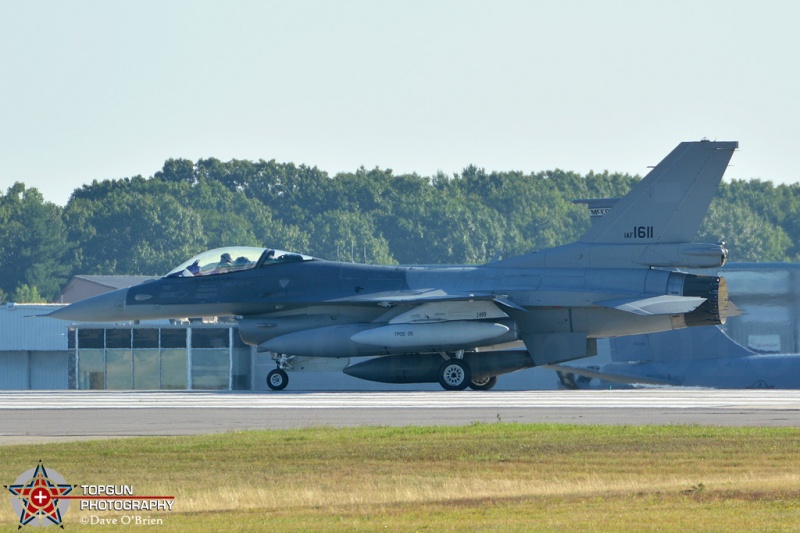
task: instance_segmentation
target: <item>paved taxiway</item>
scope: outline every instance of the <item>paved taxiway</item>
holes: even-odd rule
[[[338,426],[376,425],[454,425],[478,422],[544,422],[594,424],[688,424],[742,426],[800,426],[800,391],[757,390],[640,389],[636,390],[485,392],[391,392],[313,393],[293,392],[271,393],[88,391],[24,391],[0,393],[0,443],[28,442],[121,436],[198,434],[234,430],[292,428],[323,425]]]

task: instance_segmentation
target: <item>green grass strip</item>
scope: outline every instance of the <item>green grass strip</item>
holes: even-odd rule
[[[122,513],[80,511],[76,502],[63,519],[66,530],[113,531],[119,526],[80,525],[80,519],[121,517],[126,514],[161,521],[156,531],[523,531],[538,530],[681,531],[796,530],[800,521],[800,429],[685,426],[605,426],[497,423],[455,427],[400,427],[323,428],[241,432],[185,437],[151,437],[0,447],[0,481],[6,486],[40,461],[74,484],[133,485],[136,494],[175,495],[174,511]],[[0,504],[0,528],[15,529],[19,521],[9,503]]]

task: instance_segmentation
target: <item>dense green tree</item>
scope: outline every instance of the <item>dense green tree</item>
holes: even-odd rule
[[[24,283],[18,286],[11,297],[11,301],[22,303],[47,303],[49,300],[40,294],[36,286],[30,286]]]
[[[150,275],[165,272],[206,246],[201,216],[170,195],[148,194],[135,191],[127,191],[89,202],[75,200],[68,205],[65,215],[71,238],[81,244],[76,260],[82,273]]]
[[[431,261],[432,254],[427,248],[428,230],[436,214],[430,210],[437,197],[448,194],[432,185],[429,180],[415,175],[406,175],[393,178],[390,186],[380,195],[387,206],[375,215],[376,226],[389,243],[393,257],[401,264],[419,264],[435,262],[445,262],[449,260],[443,257],[437,261]]]
[[[235,245],[262,246],[283,249],[305,249],[309,243],[308,234],[278,218],[273,217],[272,210],[257,200],[246,196],[242,192],[232,191],[223,184],[203,177],[198,184],[181,195],[182,201],[193,208],[201,217],[206,248],[211,248]]]
[[[334,260],[375,264],[391,264],[395,262],[390,252],[388,243],[376,230],[369,216],[350,211],[335,210],[321,213],[310,222],[311,236],[308,253],[317,257]]]
[[[725,242],[729,252],[729,261],[753,261],[757,262],[782,261],[787,260],[786,253],[792,244],[791,238],[783,229],[760,217],[747,207],[735,204],[731,205],[717,199],[711,205],[697,236],[696,240],[700,242]]]
[[[75,190],[65,209],[43,201],[39,192],[16,183],[0,200],[0,262],[5,276],[0,281],[0,295],[53,298],[73,273],[161,274],[203,249],[233,245],[263,246],[308,253],[325,259],[392,264],[479,263],[576,241],[590,225],[586,206],[573,204],[573,199],[623,197],[640,177],[606,172],[584,175],[558,170],[533,173],[488,171],[471,165],[453,176],[440,172],[429,178],[414,174],[396,175],[389,169],[372,168],[330,176],[316,167],[263,160],[207,160],[169,159],[152,178],[136,177],[92,182]],[[711,242],[725,240],[731,251],[731,260],[791,261],[800,256],[800,185],[778,185],[758,180],[723,182],[696,239]]]
[[[184,159],[170,159],[165,162],[161,171],[155,173],[154,178],[168,182],[175,183],[181,183],[194,184],[196,181],[194,165],[192,161]]]
[[[0,200],[0,270],[4,274],[0,280],[0,289],[10,295],[23,286],[36,288],[43,298],[54,299],[70,274],[70,266],[67,262],[69,249],[66,229],[61,217],[61,208],[49,202],[45,202],[40,192],[34,188],[27,188],[21,183],[15,183]]]
[[[79,272],[113,274],[155,274],[165,272],[189,257],[207,248],[235,245],[286,247],[291,246],[306,247],[309,238],[296,228],[272,218],[270,210],[257,200],[248,198],[241,192],[232,191],[223,184],[200,173],[191,180],[129,180],[125,185],[95,184],[72,198],[65,211],[65,219],[73,241],[81,244],[77,251],[75,261]]]
[[[423,219],[422,238],[418,243],[420,263],[455,263],[474,264],[488,262],[500,256],[505,248],[505,225],[493,210],[479,203],[471,204],[458,195],[449,196],[439,195],[432,198],[424,207],[426,214]]]

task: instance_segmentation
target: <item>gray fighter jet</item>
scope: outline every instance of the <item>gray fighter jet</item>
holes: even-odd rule
[[[345,368],[347,374],[364,379],[394,383],[439,382],[445,390],[491,389],[498,375],[538,365],[555,364],[596,354],[596,339],[724,323],[729,301],[724,277],[686,274],[678,268],[717,268],[725,262],[727,251],[723,245],[691,243],[738,143],[705,141],[681,143],[623,198],[614,204],[577,242],[477,266],[376,266],[328,261],[294,253],[258,248],[217,249],[192,258],[160,279],[78,302],[51,313],[52,317],[73,321],[117,321],[210,316],[236,316],[243,341],[272,356],[278,366],[266,377],[270,389],[285,389],[292,358],[299,356],[332,358],[378,356]]]

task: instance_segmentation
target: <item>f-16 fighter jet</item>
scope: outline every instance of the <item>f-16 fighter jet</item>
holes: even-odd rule
[[[266,378],[270,389],[285,389],[293,357],[342,358],[376,356],[343,369],[349,375],[368,380],[399,383],[438,382],[447,390],[493,388],[498,375],[534,366],[558,363],[595,355],[597,339],[724,323],[729,303],[725,278],[687,274],[681,268],[715,268],[725,263],[727,251],[722,244],[699,244],[692,241],[738,143],[702,141],[681,143],[583,235],[578,242],[480,265],[450,266],[382,266],[335,262],[278,250],[240,247],[212,250],[186,261],[162,278],[74,303],[49,315],[69,321],[127,321],[166,318],[232,316],[238,321],[243,341],[272,356],[277,366]]]

